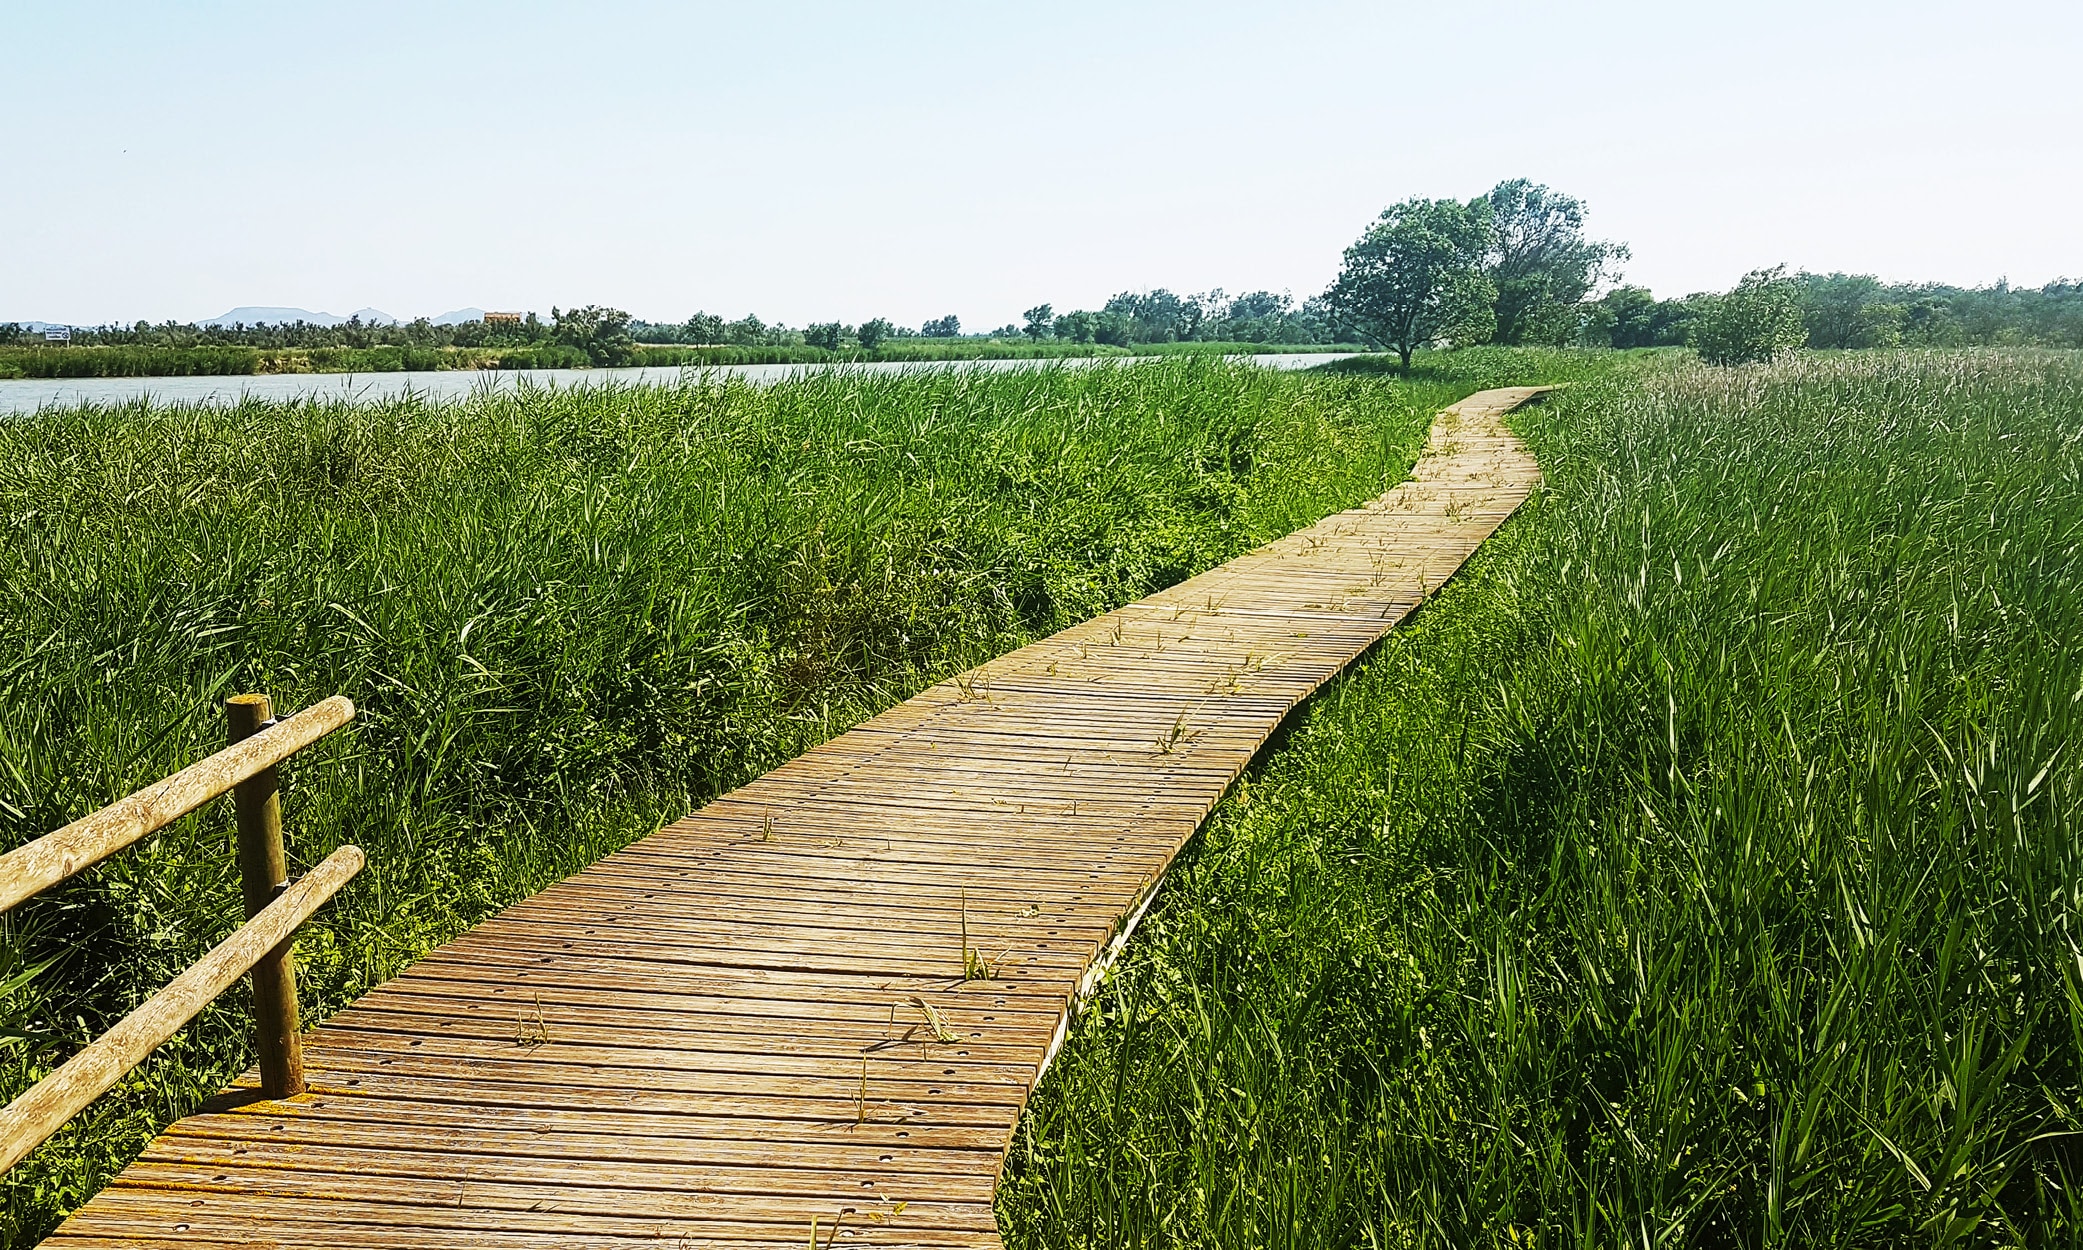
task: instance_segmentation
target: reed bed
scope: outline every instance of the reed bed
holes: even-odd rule
[[[356,725],[293,762],[284,783],[293,875],[348,840],[367,848],[370,868],[299,942],[306,1020],[317,1020],[462,928],[939,678],[1181,578],[1385,489],[1405,475],[1435,409],[1501,371],[1535,376],[1560,358],[1474,354],[1413,381],[1334,373],[1286,374],[1192,358],[1117,368],[816,374],[773,386],[523,389],[459,401],[54,409],[0,424],[0,845],[19,845],[221,746],[223,696],[258,689],[289,710],[344,692],[362,708]],[[0,922],[0,1081],[8,1098],[193,960],[241,917],[226,809],[192,817]],[[233,994],[6,1179],[0,1245],[31,1243],[146,1143],[250,1062],[244,1003]]]
[[[2073,353],[1850,354],[1733,371],[1664,362],[1588,384],[1518,418],[1550,484],[1414,621],[1303,714],[1287,742],[1242,782],[1186,857],[1031,1104],[1010,1155],[1000,1220],[1011,1246],[2073,1246],[2083,1235],[2083,582],[2083,357]]]

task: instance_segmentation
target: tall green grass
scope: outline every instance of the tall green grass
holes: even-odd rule
[[[370,851],[370,867],[299,943],[307,1019],[321,1017],[461,928],[944,675],[1196,572],[1401,480],[1436,408],[1472,388],[1449,371],[1418,379],[1276,373],[1196,358],[1121,368],[815,375],[768,387],[520,389],[444,405],[415,401],[54,409],[0,424],[0,845],[18,845],[197,759],[221,745],[223,695],[263,689],[289,710],[344,692],[362,709],[358,722],[287,769],[285,818],[297,867],[350,840]],[[190,962],[240,917],[227,812],[209,809],[0,921],[0,1081],[11,1096]],[[249,1062],[245,1004],[234,993],[7,1179],[0,1243],[31,1242],[138,1150],[158,1126],[191,1109]]]
[[[232,345],[157,346],[120,344],[55,347],[0,347],[0,379],[39,378],[215,376],[298,373],[350,373],[492,369],[586,368],[591,362],[584,352],[568,345],[549,344],[504,348],[461,348],[414,345],[381,345],[369,347],[266,348]]]
[[[2083,356],[1964,353],[1859,355],[1724,372],[1668,361],[1583,386],[1519,418],[1550,487],[1354,675],[1325,694],[1220,810],[1047,1077],[1015,1139],[1000,1217],[1012,1246],[2074,1246],[2083,1235],[2083,578]]]
[[[249,375],[264,371],[265,357],[261,350],[249,347],[216,345],[181,347],[80,345],[59,347],[0,347],[0,378],[46,378]]]

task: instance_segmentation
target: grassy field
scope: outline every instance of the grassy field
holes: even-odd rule
[[[1196,572],[1400,481],[1436,408],[1473,388],[1586,367],[1564,355],[1483,351],[1441,357],[1410,381],[1354,372],[1276,373],[1200,358],[1113,369],[819,375],[778,385],[528,391],[462,401],[71,409],[0,422],[0,846],[19,845],[220,746],[223,695],[261,689],[291,710],[340,691],[363,709],[355,728],[297,761],[285,781],[293,872],[351,840],[370,851],[370,869],[300,942],[307,1020],[321,1017],[463,927],[942,676]],[[0,933],[0,1079],[9,1097],[196,957],[239,918],[227,811],[211,809],[9,916]],[[149,1139],[249,1062],[243,995],[234,993],[6,1180],[0,1245],[31,1242]]]
[[[398,372],[409,371],[561,369],[592,366],[585,352],[561,343],[498,348],[407,346],[285,348],[215,345],[176,347],[120,345],[0,346],[0,379]],[[730,346],[636,345],[629,366],[671,367],[758,364],[810,364],[897,361],[1039,360],[1081,357],[1339,352],[1366,350],[1352,345],[1274,345],[1222,342],[1152,343],[1124,347],[1079,343],[917,338],[887,341],[872,352],[849,347],[834,351],[806,345]]]
[[[1048,1075],[1017,1135],[999,1208],[1010,1246],[1402,1247],[2076,1245],[2083,1237],[2083,722],[2083,581],[2083,355],[1857,354],[1734,371],[1652,360],[1515,417],[1548,472],[1549,488],[1356,673],[1321,696],[1224,806],[1172,876],[1128,953]]]

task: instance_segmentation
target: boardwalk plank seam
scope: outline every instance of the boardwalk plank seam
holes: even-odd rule
[[[1134,929],[1169,864],[1285,717],[1433,594],[1540,482],[1537,465],[1500,420],[1543,388],[1508,388],[1476,394],[1440,414],[1411,479],[1384,496],[936,686],[462,934],[307,1037],[308,1094],[263,1102],[251,1074],[204,1111],[173,1126],[45,1243],[57,1247],[507,1247],[554,1250],[632,1245],[698,1247],[803,1245],[815,1219],[826,1246],[997,1247],[991,1193],[1020,1112],[1081,1002]]]

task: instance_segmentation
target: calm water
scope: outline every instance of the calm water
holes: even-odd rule
[[[702,370],[667,367],[548,370],[407,372],[360,374],[307,374],[206,377],[48,379],[0,379],[0,414],[32,413],[45,407],[87,404],[121,404],[147,397],[161,403],[233,404],[246,397],[275,400],[308,398],[376,400],[410,394],[436,399],[458,399],[483,390],[510,389],[521,385],[558,386],[677,383],[684,377],[737,377],[754,384],[767,384],[800,374],[843,368],[875,373],[972,368],[998,371],[1047,364],[1081,367],[1105,361],[1142,362],[1163,357],[1089,357],[1044,361],[997,360],[934,362],[887,362],[841,365],[791,364],[717,366]],[[1296,369],[1347,358],[1347,353],[1298,353],[1236,357],[1269,368]]]

